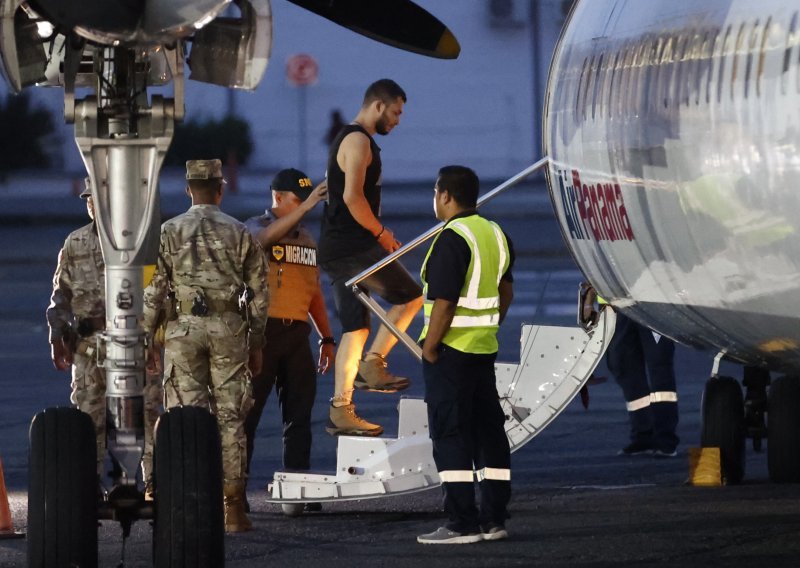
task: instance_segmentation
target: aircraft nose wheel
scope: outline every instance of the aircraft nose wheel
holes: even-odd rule
[[[744,404],[742,391],[737,381],[730,377],[714,376],[707,381],[702,398],[702,422],[701,445],[705,447],[720,447],[722,475],[726,483],[735,484],[742,481],[745,471],[745,449],[746,433],[744,417]]]
[[[224,526],[221,445],[216,419],[205,408],[187,406],[171,408],[160,417],[156,432],[154,471],[155,476],[154,563],[157,568],[186,568],[198,566],[224,567]]]
[[[74,566],[90,568],[98,566],[98,538],[97,505],[98,489],[96,444],[94,425],[88,415],[74,408],[49,408],[34,417],[30,429],[28,516],[28,566],[38,568],[68,568]]]

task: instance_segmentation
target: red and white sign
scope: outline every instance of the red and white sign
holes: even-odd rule
[[[319,69],[317,61],[309,54],[301,53],[290,56],[287,62],[286,69],[287,77],[291,84],[298,86],[306,86],[315,84],[317,82]]]

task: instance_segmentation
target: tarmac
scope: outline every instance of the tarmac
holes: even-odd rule
[[[679,347],[676,357],[681,418],[679,455],[674,459],[626,458],[615,455],[627,439],[628,425],[621,392],[612,379],[591,386],[588,410],[575,399],[548,428],[512,456],[512,496],[509,540],[460,546],[426,546],[415,543],[415,535],[430,531],[444,522],[438,488],[406,496],[328,504],[320,511],[289,519],[277,506],[266,502],[265,485],[280,466],[280,435],[276,404],[270,400],[260,427],[248,493],[255,531],[226,537],[226,567],[347,565],[376,567],[571,566],[594,568],[618,566],[666,566],[797,567],[800,563],[800,521],[797,485],[768,482],[766,455],[749,449],[746,479],[741,485],[704,488],[688,486],[688,447],[699,445],[700,398],[714,355]],[[68,231],[86,222],[85,210],[67,177],[14,177],[0,187],[3,206],[0,215],[0,349],[0,447],[15,528],[26,529],[27,428],[34,413],[48,406],[68,405],[68,375],[54,371],[49,359],[43,313],[48,300],[55,255]],[[510,190],[514,198],[498,198],[490,211],[513,229],[518,258],[515,306],[502,330],[501,360],[513,361],[518,350],[519,326],[525,322],[570,325],[575,316],[546,308],[573,302],[580,274],[566,252],[554,221],[546,189],[538,182]],[[429,191],[424,183],[386,185],[384,210],[406,240],[434,224],[430,203],[432,180]],[[324,433],[325,411],[333,379],[321,375],[313,420],[315,470],[333,471],[336,440]],[[265,209],[268,174],[239,177],[240,190],[227,196],[222,209],[242,219]],[[364,418],[382,423],[390,436],[397,428],[395,408],[400,395],[358,394],[355,399]],[[152,566],[151,525],[138,521],[125,547],[125,567]],[[112,521],[103,521],[100,528],[100,566],[118,566],[122,551],[120,527]],[[178,172],[162,177],[164,215],[176,214],[188,206]],[[402,395],[422,397],[419,366],[400,350],[391,358],[394,371],[412,378],[412,387]],[[0,567],[26,566],[26,540],[0,541]],[[721,372],[740,378],[738,366],[723,362]],[[601,365],[596,375],[609,376]]]

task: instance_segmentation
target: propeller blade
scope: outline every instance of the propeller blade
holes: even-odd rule
[[[460,52],[460,45],[450,30],[437,18],[410,0],[288,0],[291,2],[355,32],[383,43],[405,50],[436,58],[447,59],[456,59]]]

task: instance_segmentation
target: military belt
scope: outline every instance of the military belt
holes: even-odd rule
[[[238,303],[230,300],[219,300],[206,298],[203,303],[207,307],[208,311],[206,315],[215,314],[221,314],[227,312],[239,313]],[[192,315],[193,301],[183,300],[176,302],[176,309],[179,314]]]

